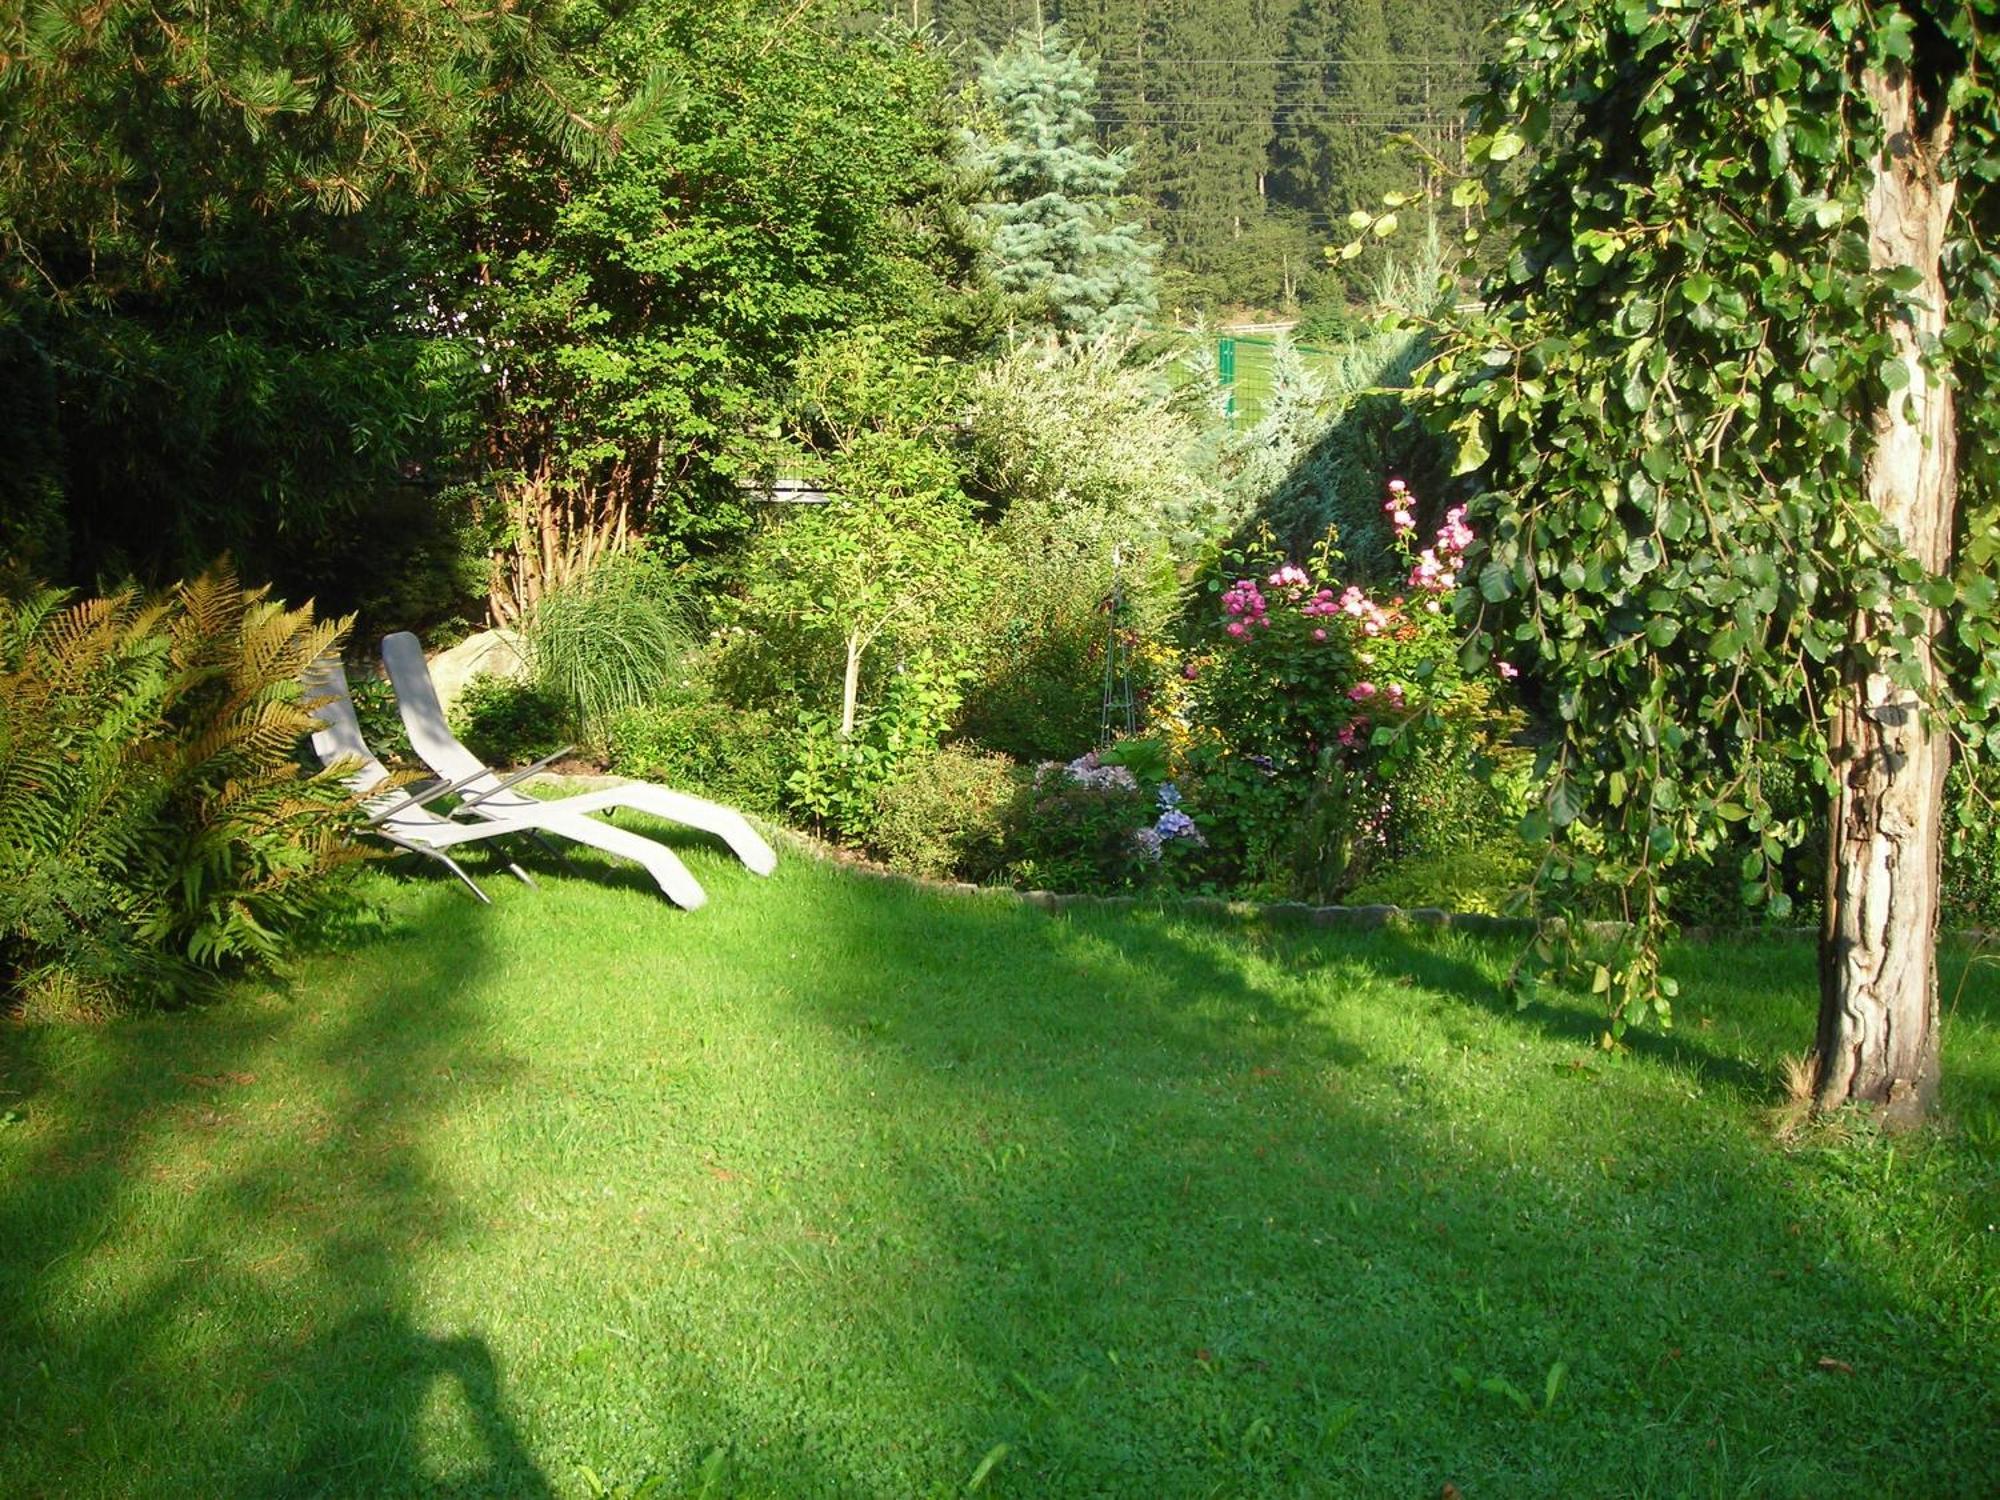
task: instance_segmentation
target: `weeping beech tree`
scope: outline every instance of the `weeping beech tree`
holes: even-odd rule
[[[1576,922],[1551,926],[1540,959],[1584,966],[1609,1005],[1613,1033],[1649,1017],[1670,1022],[1674,987],[1657,962],[1676,872],[1728,862],[1749,903],[1788,913],[1780,862],[1822,828],[1826,851],[1820,1019],[1812,1066],[1817,1105],[1871,1100],[1898,1122],[1923,1116],[1939,1077],[1936,941],[1945,777],[1952,753],[1987,756],[2000,686],[1996,591],[1995,229],[2000,150],[1994,82],[2000,47],[1983,4],[1832,0],[1549,0],[1521,11],[1470,121],[1472,170],[1455,195],[1509,238],[1473,305],[1444,321],[1438,400],[1483,491],[1471,506],[1487,545],[1461,598],[1472,657],[1532,666],[1554,707],[1535,822],[1550,846],[1538,886],[1547,911],[1576,913],[1607,888],[1624,891],[1627,937],[1590,951]]]

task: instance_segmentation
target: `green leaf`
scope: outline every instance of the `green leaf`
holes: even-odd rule
[[[1582,814],[1582,800],[1571,777],[1563,776],[1552,782],[1547,796],[1547,808],[1550,820],[1555,828],[1563,828],[1575,822]]]
[[[975,1469],[965,1485],[965,1492],[971,1494],[982,1488],[994,1470],[1010,1451],[1009,1445],[1002,1441],[990,1448]]]
[[[1482,414],[1476,414],[1454,426],[1453,430],[1458,439],[1459,446],[1454,476],[1468,474],[1481,468],[1491,456],[1491,434],[1488,419]]]

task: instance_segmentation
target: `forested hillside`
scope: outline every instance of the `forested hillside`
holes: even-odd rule
[[[1126,183],[1164,247],[1168,312],[1238,305],[1283,308],[1330,293],[1321,247],[1344,234],[1346,212],[1421,173],[1421,153],[1397,141],[1406,135],[1450,152],[1491,19],[1502,9],[1500,0],[969,0],[901,0],[895,12],[904,23],[928,24],[963,45],[968,70],[981,48],[996,48],[1017,29],[1059,24],[1098,70],[1098,122],[1107,145],[1129,149],[1133,166]]]

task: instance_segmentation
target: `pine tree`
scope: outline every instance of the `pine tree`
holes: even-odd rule
[[[1158,12],[1163,29],[1154,46],[1156,144],[1140,180],[1156,182],[1169,254],[1189,289],[1205,301],[1268,301],[1277,288],[1278,268],[1265,235],[1266,187],[1277,76],[1265,62],[1280,46],[1282,33],[1274,23],[1271,8],[1257,0],[1175,0]]]
[[[1022,314],[1085,337],[1133,326],[1156,308],[1154,246],[1145,239],[1140,224],[1121,217],[1128,160],[1123,152],[1107,152],[1098,144],[1092,111],[1096,74],[1055,27],[1042,32],[1024,31],[980,68],[979,91],[986,116],[985,128],[968,134],[967,162],[988,184],[973,212],[987,240],[983,257],[988,274],[1002,291],[1020,299]]]
[[[1463,101],[1476,87],[1480,66],[1491,57],[1492,40],[1487,25],[1500,9],[1494,0],[1384,0],[1384,12],[1400,64],[1391,69],[1400,128],[1415,136],[1425,155],[1456,164],[1463,149]],[[1425,160],[1420,170],[1427,183],[1432,169]]]
[[[1282,102],[1275,152],[1277,185],[1284,200],[1296,207],[1337,216],[1358,205],[1373,205],[1399,178],[1388,147],[1398,103],[1397,64],[1383,0],[1308,0],[1295,19],[1289,42],[1296,55],[1320,60],[1317,68],[1296,73]]]

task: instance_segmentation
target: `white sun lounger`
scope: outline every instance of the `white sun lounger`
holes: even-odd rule
[[[461,811],[482,817],[512,819],[534,810],[579,816],[622,806],[719,837],[755,874],[768,876],[777,864],[774,851],[741,814],[725,806],[651,783],[635,782],[543,802],[512,789],[522,772],[504,782],[451,734],[416,636],[402,631],[382,640],[382,654],[413,749],[436,774],[462,786],[465,800]]]
[[[447,852],[453,846],[520,835],[553,834],[634,861],[646,869],[669,900],[688,910],[705,904],[705,893],[671,849],[642,836],[585,818],[559,815],[530,799],[523,815],[493,816],[463,822],[440,816],[425,805],[449,794],[466,794],[465,784],[449,780],[408,794],[386,785],[392,777],[365,743],[341,661],[330,655],[317,663],[303,678],[307,697],[323,727],[311,736],[315,753],[326,767],[346,763],[356,767],[347,778],[369,815],[370,832],[392,845],[441,861],[483,901],[490,899]],[[511,862],[513,872],[532,885],[527,873]]]

